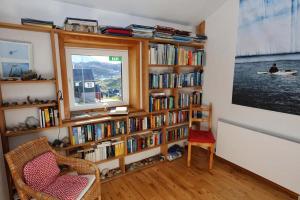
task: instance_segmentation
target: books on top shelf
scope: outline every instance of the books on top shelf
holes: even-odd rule
[[[53,28],[54,26],[54,22],[52,21],[45,21],[39,20],[28,18],[21,18],[21,23],[24,25],[28,25],[41,27],[48,28]]]
[[[126,134],[126,121],[111,121],[109,122],[99,123],[95,124],[91,124],[73,127],[72,128],[72,132],[71,145],[82,144],[91,141],[95,141],[103,139],[120,135]]]
[[[175,108],[175,97],[173,96],[166,96],[165,93],[152,93],[149,98],[149,110],[150,112],[162,110],[168,109],[172,109]],[[157,95],[158,94],[160,95]]]
[[[180,123],[188,122],[189,120],[189,111],[187,110],[183,111],[176,111],[168,112],[168,125],[174,125]]]
[[[178,102],[178,106],[181,108],[188,107],[190,104],[190,97],[192,97],[192,104],[195,105],[201,105],[202,103],[202,92],[196,92],[196,91],[192,93],[180,93],[179,95]]]
[[[39,114],[40,128],[52,127],[55,126],[59,125],[58,118],[58,111],[56,107],[44,107],[39,109]]]
[[[112,35],[117,36],[124,36],[131,37],[132,35],[132,30],[128,28],[119,27],[113,26],[104,26],[106,27],[101,27],[100,29],[102,34]]]
[[[126,27],[127,28],[128,28],[132,30],[132,35],[133,37],[142,38],[151,38],[153,37],[154,27],[141,25],[136,24],[132,24]]]
[[[124,155],[124,141],[106,141],[98,144],[93,148],[88,149],[84,150],[79,150],[78,153],[82,153],[82,157],[83,159],[88,160],[92,162],[96,162],[112,158]]]
[[[180,47],[178,48],[173,45],[169,44],[150,44],[149,51],[149,64],[173,65],[205,65],[206,63],[206,54],[204,50],[205,49],[192,49],[194,50],[183,48],[185,47]],[[183,42],[189,42],[192,40],[187,37],[177,36],[173,36],[178,38],[178,40],[180,39],[185,41]]]
[[[65,19],[64,26],[65,30],[69,31],[82,32],[86,32],[97,33],[98,29],[98,21],[96,20],[88,19],[74,18],[68,17]]]
[[[166,138],[167,142],[175,141],[188,137],[189,128],[187,127],[182,127],[178,128],[170,130],[167,131]]]
[[[151,134],[149,134],[133,136],[127,139],[127,150],[128,154],[140,151],[144,149],[156,146],[162,144],[162,135],[163,135],[161,131],[155,131]]]

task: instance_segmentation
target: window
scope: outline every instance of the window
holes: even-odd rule
[[[128,83],[128,51],[126,50],[89,49],[79,48],[67,48],[66,51],[67,68],[68,78],[68,85],[70,100],[70,107],[72,111],[77,110],[99,108],[122,105],[128,105],[129,98]]]

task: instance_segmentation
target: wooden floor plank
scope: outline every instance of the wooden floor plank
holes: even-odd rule
[[[207,162],[207,153],[193,148],[191,167],[187,169],[186,158],[179,159],[171,162],[166,162],[141,171],[136,172],[102,184],[102,200],[109,200],[176,200],[180,199],[187,200],[248,200],[290,200],[294,199],[286,193],[279,190],[273,186],[248,174],[244,173],[229,165],[217,159],[215,161],[213,170],[209,173]]]

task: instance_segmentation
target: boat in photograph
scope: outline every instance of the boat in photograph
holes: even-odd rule
[[[281,70],[279,71],[274,73],[266,72],[257,72],[257,74],[264,74],[279,75],[283,76],[290,75],[296,75],[298,71],[296,70]]]

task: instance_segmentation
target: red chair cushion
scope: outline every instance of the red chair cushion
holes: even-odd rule
[[[60,200],[73,200],[77,199],[77,198],[87,185],[88,183],[88,179],[89,178],[80,176],[72,175],[63,175],[59,177],[44,190],[43,192],[48,194]]]
[[[60,170],[56,162],[55,155],[51,152],[47,152],[30,161],[25,165],[23,171],[24,177],[26,184],[30,186],[33,190],[37,191],[41,191],[45,189],[47,187],[56,179],[60,172]]]
[[[188,140],[190,142],[207,143],[215,143],[215,139],[213,133],[209,131],[197,130],[190,129]]]

